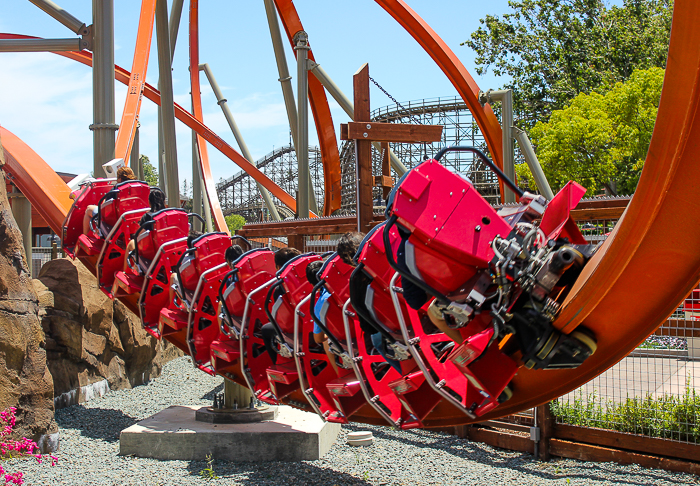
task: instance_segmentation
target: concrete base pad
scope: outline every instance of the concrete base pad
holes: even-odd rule
[[[122,431],[120,437],[120,454],[164,460],[205,460],[209,453],[212,458],[233,461],[295,461],[320,459],[330,448],[335,441],[340,430],[340,425],[325,422],[315,414],[305,412],[285,406],[279,407],[276,420],[244,424],[213,424],[195,421],[195,413],[199,406],[172,406]]]

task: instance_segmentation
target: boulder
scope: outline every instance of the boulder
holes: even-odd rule
[[[155,339],[143,329],[139,318],[118,301],[111,301],[98,287],[96,279],[80,262],[67,259],[56,259],[45,264],[34,284],[40,306],[39,312],[46,339],[48,366],[54,381],[55,405],[61,407],[81,402],[112,389],[125,389],[145,383],[160,374],[163,364],[181,355],[180,351],[169,343]]]
[[[7,196],[4,170],[0,170],[0,410],[16,407],[17,420],[15,431],[18,437],[27,437],[38,443],[43,452],[55,451],[58,446],[58,428],[54,420],[54,391],[52,377],[47,367],[44,335],[38,314],[39,304],[24,252],[22,235],[12,215]],[[0,165],[2,165],[2,149],[0,145]]]

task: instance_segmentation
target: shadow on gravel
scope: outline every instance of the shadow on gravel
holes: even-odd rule
[[[223,392],[223,388],[224,386],[222,382],[221,384],[217,386],[210,391],[205,394],[201,397],[204,400],[208,400],[213,401],[214,397],[214,395]]]
[[[630,470],[619,470],[620,479],[616,479],[617,469],[623,467],[613,463],[590,463],[576,461],[576,466],[559,465],[556,459],[549,463],[536,461],[532,454],[506,451],[513,456],[505,457],[490,453],[485,444],[474,442],[443,433],[432,434],[428,431],[403,431],[416,434],[430,433],[432,444],[426,444],[425,438],[408,439],[396,437],[391,431],[373,427],[372,432],[375,438],[414,447],[438,449],[456,457],[494,468],[506,469],[539,479],[570,481],[574,484],[574,478],[588,481],[595,480],[605,484],[618,484],[646,486],[662,482],[686,485],[686,480],[672,478],[667,474],[659,474],[654,470],[639,468],[634,471],[635,480],[630,480]],[[349,431],[367,430],[367,426],[351,424],[342,426]],[[504,450],[495,448],[498,452]]]
[[[80,429],[82,435],[90,438],[103,440],[109,442],[115,442],[119,440],[119,435],[122,430],[136,423],[138,420],[126,414],[119,410],[98,408],[87,408],[82,405],[74,405],[57,411],[55,417],[57,424],[62,428]]]
[[[238,463],[216,460],[210,465],[215,475],[222,479],[228,479],[245,485],[268,486],[277,486],[282,484],[309,485],[367,486],[373,484],[362,479],[346,473],[339,472],[329,468],[321,468],[307,462],[256,462]],[[187,468],[191,475],[199,477],[201,472],[208,467],[207,461],[190,461]]]

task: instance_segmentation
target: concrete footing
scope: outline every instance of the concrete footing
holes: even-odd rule
[[[215,459],[245,462],[317,460],[326,454],[335,441],[340,430],[340,425],[326,422],[316,415],[285,406],[278,408],[276,419],[254,423],[232,424],[215,424],[196,421],[195,415],[200,406],[172,406],[122,431],[120,437],[120,454],[164,460],[205,460],[209,454]]]

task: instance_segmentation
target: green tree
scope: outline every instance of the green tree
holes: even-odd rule
[[[476,51],[476,72],[480,75],[491,68],[496,75],[509,76],[512,80],[505,86],[514,90],[514,108],[520,117],[520,126],[530,128],[537,122],[546,120],[552,110],[561,109],[580,93],[591,93],[595,90],[605,91],[618,82],[628,79],[634,70],[655,67],[665,67],[672,15],[672,0],[623,0],[623,5],[606,7],[604,0],[513,0],[508,3],[513,11],[500,17],[489,15],[480,20],[481,25],[464,44]]]
[[[231,214],[225,217],[225,221],[229,230],[233,234],[237,230],[243,227],[247,222],[243,217],[237,214]]]
[[[156,168],[150,163],[148,156],[144,155],[140,155],[140,163],[142,164],[145,182],[152,186],[157,186],[159,183],[159,175]]]
[[[530,132],[538,157],[549,182],[553,189],[562,187],[568,180],[574,180],[586,187],[589,195],[594,195],[603,187],[613,194],[630,194],[634,192],[643,166],[655,123],[663,83],[664,69],[653,68],[648,70],[635,71],[627,82],[617,84],[604,95],[596,93],[577,95],[565,109],[553,111],[548,122],[537,124]],[[532,180],[526,165],[521,163],[517,167],[519,179]]]

